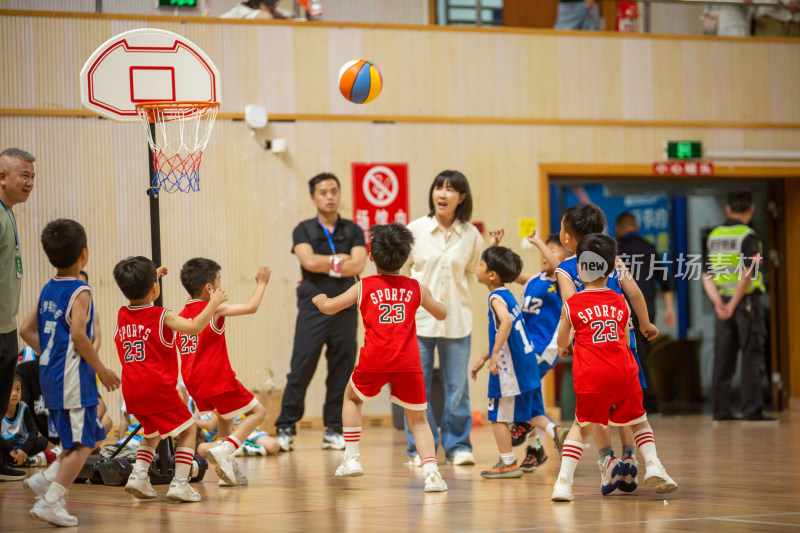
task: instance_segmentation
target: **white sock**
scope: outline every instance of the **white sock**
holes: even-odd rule
[[[178,447],[175,451],[175,470],[174,479],[179,480],[187,480],[192,467],[192,463],[194,459],[194,451],[192,448],[182,447]]]
[[[152,461],[153,461],[155,453],[155,449],[144,445],[139,445],[136,456],[136,461],[134,466],[134,470],[142,472],[147,472]]]
[[[501,453],[500,456],[501,461],[506,465],[510,465],[514,463],[515,461],[514,453],[512,452],[508,452],[510,453]]]
[[[438,471],[438,463],[436,457],[428,457],[421,460],[422,472],[426,474],[430,472],[434,472]]]
[[[238,449],[241,445],[241,441],[236,437],[232,434],[225,439],[222,445],[230,452],[228,453],[234,454]]]
[[[54,481],[58,472],[60,465],[60,461],[56,459],[42,474],[46,481],[50,482]]]
[[[555,429],[556,425],[553,422],[549,422],[547,426],[546,431],[547,435],[552,438],[555,439]]]
[[[343,427],[343,434],[345,442],[345,450],[348,456],[359,455],[359,442],[362,428],[360,427]]]
[[[636,444],[643,456],[645,463],[649,463],[653,461],[658,461],[653,432],[651,428],[646,428],[641,430],[634,435],[634,439]]]
[[[559,478],[565,479],[571,486],[574,478],[574,472],[576,468],[584,449],[584,444],[580,442],[572,440],[567,440],[564,442]]]
[[[56,482],[52,482],[44,496],[45,502],[51,505],[56,503],[65,495],[67,491],[66,487],[63,486]]]

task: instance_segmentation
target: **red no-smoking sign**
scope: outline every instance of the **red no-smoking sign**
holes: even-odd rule
[[[352,163],[354,205],[353,210],[353,219],[366,233],[369,227],[374,224],[386,224],[391,222],[408,223],[408,194],[407,163]]]

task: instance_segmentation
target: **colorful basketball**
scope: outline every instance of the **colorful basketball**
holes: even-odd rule
[[[373,101],[380,93],[382,86],[382,78],[380,72],[376,66],[370,62],[363,59],[355,59],[344,64],[339,73],[339,88],[342,95],[351,102],[358,104],[364,104]]]

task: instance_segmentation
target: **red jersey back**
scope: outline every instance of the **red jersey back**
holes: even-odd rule
[[[176,389],[178,378],[178,361],[173,346],[174,331],[164,326],[165,308],[149,305],[145,306],[124,306],[120,308],[114,333],[114,338],[118,354],[122,365],[121,388],[127,411],[134,414],[145,414],[162,412],[183,403]]]
[[[415,321],[416,312],[422,301],[422,290],[419,282],[408,277],[397,275],[375,275],[363,278],[360,282],[358,305],[361,311],[365,332],[364,345],[361,349],[358,365],[362,370],[374,372],[422,371]]]
[[[638,366],[632,353],[626,343],[626,327],[631,313],[623,296],[610,289],[585,289],[567,300],[564,304],[569,319],[575,331],[573,370],[575,393],[605,392],[640,388],[638,380]]]
[[[224,317],[220,317],[216,323],[214,319],[197,335],[177,334],[177,349],[181,357],[181,373],[188,392],[194,398],[208,398],[238,388],[238,383],[230,364],[225,337],[225,324]],[[208,302],[201,300],[189,300],[179,316],[192,320],[204,310]]]

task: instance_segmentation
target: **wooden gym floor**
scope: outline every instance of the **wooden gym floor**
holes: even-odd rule
[[[240,460],[250,482],[249,487],[219,488],[213,470],[197,488],[204,502],[182,505],[165,500],[166,486],[156,486],[160,498],[147,501],[134,500],[119,487],[73,484],[67,496],[68,510],[79,518],[81,531],[183,531],[194,533],[209,531],[284,531],[413,532],[566,531],[572,530],[627,531],[782,531],[800,527],[800,414],[782,414],[780,424],[747,424],[733,421],[712,427],[709,416],[659,417],[652,418],[660,458],[681,487],[666,500],[645,487],[632,494],[615,493],[603,498],[599,493],[596,447],[588,448],[577,469],[574,503],[553,503],[549,499],[560,463],[549,444],[545,444],[551,459],[536,472],[519,479],[483,480],[478,471],[497,462],[497,453],[490,426],[475,428],[472,435],[478,465],[467,467],[441,466],[450,490],[446,493],[424,494],[420,469],[405,465],[405,440],[402,431],[387,428],[365,429],[361,449],[365,477],[339,479],[332,476],[343,452],[320,450],[321,431],[305,431],[297,437],[295,451],[265,458],[249,457]],[[0,531],[41,531],[52,527],[27,516],[33,502],[20,483],[0,483]]]

